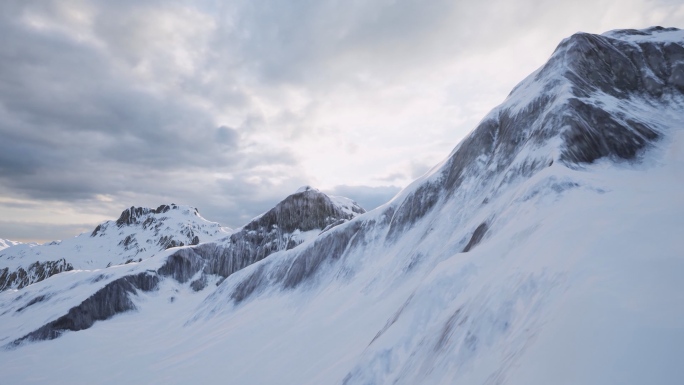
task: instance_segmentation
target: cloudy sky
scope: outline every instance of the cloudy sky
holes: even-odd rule
[[[642,28],[653,25],[684,27],[684,7],[679,0],[580,0],[567,2],[531,0],[507,1],[414,0],[166,1],[3,0],[0,4],[0,238],[43,241],[66,238],[91,229],[100,221],[117,217],[125,207],[175,203],[196,206],[205,217],[231,227],[239,226],[307,183],[331,194],[350,196],[368,209],[385,202],[400,189],[444,158],[490,109],[503,101],[513,85],[545,62],[561,39],[578,31],[598,33],[617,28]]]

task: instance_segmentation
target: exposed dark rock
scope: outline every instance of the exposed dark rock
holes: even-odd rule
[[[167,258],[165,264],[159,268],[158,273],[163,276],[169,276],[181,283],[185,283],[202,269],[205,264],[205,260],[191,248],[185,248],[179,250]]]
[[[158,214],[163,213],[164,213],[168,212],[171,208],[170,206],[166,205],[160,205],[156,210],[155,208],[154,213]]]
[[[167,249],[175,247],[185,246],[185,243],[176,239],[170,235],[166,235],[160,237],[157,244],[164,249]],[[190,243],[194,242],[197,237],[197,244],[199,244],[199,237],[197,236],[192,237],[194,238],[190,238]],[[192,230],[188,229],[188,231],[192,236]]]
[[[611,156],[622,159],[631,159],[635,157],[638,151],[649,142],[658,138],[658,133],[644,124],[630,119],[620,122],[604,110],[576,99],[570,99],[569,105],[574,113],[566,116],[563,122],[567,128],[562,137],[566,145],[565,150],[561,156],[561,160],[571,163],[590,163],[600,158]]]
[[[16,346],[26,341],[47,340],[55,339],[67,331],[77,331],[89,328],[97,321],[106,320],[117,314],[136,309],[129,296],[139,290],[145,292],[156,289],[160,279],[156,274],[146,272],[120,278],[108,284],[77,306],[70,309],[67,314],[14,341],[10,344]]]
[[[283,281],[283,287],[288,288],[293,288],[314,275],[324,261],[339,259],[360,226],[356,223],[352,223],[343,231],[336,232],[334,236],[328,236],[319,238],[309,247],[302,251],[293,261]]]
[[[243,230],[248,231],[267,232],[273,229],[279,229],[279,231],[286,233],[290,233],[296,230],[305,231],[316,229],[323,229],[340,219],[351,219],[354,215],[348,214],[335,205],[325,194],[313,189],[309,189],[289,196],[273,208],[255,220],[246,225]],[[361,208],[356,206],[357,213],[361,213],[366,212]]]
[[[467,245],[464,247],[463,252],[467,252],[477,245],[482,240],[488,229],[487,223],[483,223],[478,226],[474,231]]]
[[[160,214],[165,213],[172,209],[176,209],[179,207],[171,203],[171,205],[161,205],[155,209],[140,207],[135,207],[133,206],[123,211],[120,216],[117,220],[116,223],[118,227],[128,226],[140,223],[140,219],[150,214]]]
[[[195,252],[207,261],[204,271],[207,274],[216,274],[223,277],[227,277],[235,272],[263,259],[275,252],[294,248],[301,243],[293,234],[297,231],[327,230],[344,223],[356,215],[346,212],[332,202],[329,197],[317,190],[308,188],[289,196],[265,214],[246,225],[242,230],[231,235],[228,242],[224,244],[214,243],[203,244],[193,248]],[[364,213],[363,208],[354,205],[351,210],[356,213]]]
[[[306,282],[316,274],[324,263],[331,262],[340,259],[349,246],[351,242],[362,230],[362,223],[352,222],[334,233],[328,233],[321,236],[308,247],[295,256],[290,264],[279,264],[275,270],[268,271],[262,264],[248,276],[240,281],[230,296],[237,304],[259,291],[268,287],[274,288],[279,286],[285,289],[292,289]]]
[[[0,269],[0,291],[8,289],[20,289],[31,284],[41,281],[61,272],[73,270],[73,266],[63,258],[55,261],[34,262],[25,269],[21,267],[14,271],[10,272],[8,268]]]
[[[98,225],[91,234],[91,237],[95,237],[101,229],[102,226],[100,225]]]
[[[200,291],[207,287],[208,283],[207,276],[203,274],[201,277],[195,280],[190,283],[190,286],[193,291]]]
[[[147,208],[137,207],[132,206],[128,209],[124,210],[116,222],[117,226],[120,227],[128,225],[136,224],[139,217],[146,214],[150,212],[151,210]]]
[[[119,245],[123,246],[125,250],[128,250],[132,244],[137,244],[134,233],[130,235],[126,236],[127,237],[123,240],[119,242]]]
[[[436,205],[440,198],[442,189],[440,185],[433,183],[425,183],[408,196],[396,210],[393,215],[388,233],[388,239],[394,239],[400,233],[412,225],[418,220],[424,216]]]
[[[264,267],[265,266],[261,265],[245,279],[241,280],[239,284],[235,288],[231,294],[231,298],[233,299],[236,304],[241,302],[253,294],[258,288],[263,286],[266,281],[264,274]]]
[[[170,248],[184,246],[184,243],[181,241],[177,241],[174,239],[172,239],[166,244],[165,249],[169,249]]]

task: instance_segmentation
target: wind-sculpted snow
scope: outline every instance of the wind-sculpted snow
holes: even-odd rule
[[[684,95],[682,90],[684,31],[654,28],[646,30],[615,31],[602,35],[577,34],[563,41],[546,64],[518,85],[444,161],[378,209],[361,215],[349,201],[328,198],[313,189],[303,188],[270,211],[221,239],[162,252],[153,258],[101,270],[66,272],[23,289],[0,292],[0,342],[18,348],[0,353],[4,380],[19,383],[30,369],[37,383],[59,372],[62,382],[137,383],[233,383],[360,384],[418,384],[681,383],[684,373],[676,358],[684,356],[683,238],[684,190]],[[150,213],[133,209],[119,219],[123,226],[142,224]],[[80,367],[74,376],[62,369],[61,361],[78,362]],[[63,338],[37,344],[26,342],[59,336]],[[136,367],[133,375],[119,367]]]

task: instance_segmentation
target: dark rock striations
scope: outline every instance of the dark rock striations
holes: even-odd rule
[[[600,35],[578,33],[563,41],[546,64],[514,88],[506,101],[486,117],[456,148],[436,177],[425,182],[406,197],[394,213],[389,234],[396,235],[421,218],[441,200],[457,193],[465,181],[477,179],[483,194],[493,194],[516,179],[528,178],[552,164],[561,164],[571,168],[578,168],[604,158],[616,161],[634,161],[640,152],[662,135],[650,122],[644,121],[630,105],[644,103],[666,107],[684,96],[684,43],[653,39],[631,40],[625,36],[654,36],[660,33],[677,30],[654,27],[642,31],[620,30]],[[499,183],[489,193],[483,191],[491,183]],[[539,148],[557,149],[540,155]]]
[[[307,187],[288,197],[275,207],[223,241],[207,243],[180,249],[168,256],[165,262],[158,270],[124,276],[111,282],[77,306],[70,309],[67,314],[12,342],[8,347],[14,347],[28,341],[57,339],[63,332],[87,329],[96,322],[108,319],[117,314],[136,309],[131,297],[139,291],[146,292],[156,289],[161,279],[168,277],[180,283],[186,283],[195,278],[190,284],[191,290],[198,291],[205,289],[208,284],[208,275],[217,275],[225,278],[233,273],[262,259],[275,252],[293,248],[305,240],[299,237],[303,232],[312,232],[314,236],[326,228],[330,228],[348,221],[364,211],[361,207],[348,200],[336,201],[317,190]],[[325,241],[316,243],[302,259],[281,277],[286,286],[291,286],[313,274],[324,260],[331,256],[339,256],[346,242],[336,242],[336,238],[328,237]],[[173,204],[154,210],[135,208],[126,209],[117,222],[123,226],[132,226],[147,222],[147,215],[163,213],[173,208]],[[125,247],[134,241],[128,237],[122,241]],[[249,286],[242,289],[245,296],[251,294]],[[32,305],[29,301],[21,310]],[[251,282],[256,289],[258,281]],[[199,243],[196,237],[191,243]]]
[[[12,342],[9,347],[16,346],[28,341],[49,340],[57,338],[67,331],[77,331],[89,328],[96,322],[108,319],[117,314],[136,309],[136,308],[129,296],[139,291],[145,292],[155,290],[159,282],[159,278],[155,273],[146,272],[133,275],[126,276],[111,282],[77,306],[70,309],[67,314]]]
[[[63,258],[55,261],[47,261],[41,262],[37,261],[31,264],[25,269],[21,267],[14,271],[10,272],[8,267],[0,269],[0,291],[12,288],[19,289],[23,288],[31,284],[41,281],[61,272],[73,270],[73,266]]]
[[[313,232],[314,237],[321,232],[346,222],[365,211],[353,201],[344,206],[317,190],[307,186],[286,198],[269,211],[255,219],[223,241],[205,243],[188,250],[180,250],[169,258],[163,268],[164,274],[185,280],[202,270],[204,274],[214,274],[225,278],[237,271],[257,262],[278,251],[291,249],[302,243],[306,237],[302,233]],[[198,258],[205,262],[200,264]]]

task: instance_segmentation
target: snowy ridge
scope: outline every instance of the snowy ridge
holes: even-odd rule
[[[23,243],[21,242],[4,239],[0,239],[0,250],[2,250],[8,248],[8,247],[18,245]]]
[[[272,209],[254,219],[228,237],[221,240],[200,245],[189,250],[182,250],[170,257],[169,262],[164,268],[174,272],[174,276],[182,281],[201,272],[201,276],[191,283],[193,288],[199,290],[204,288],[211,274],[224,278],[279,251],[289,250],[314,241],[319,235],[356,217],[366,211],[348,198],[338,197],[331,197],[309,186],[304,186],[280,202]]]
[[[603,35],[577,34],[563,41],[546,64],[518,85],[443,162],[375,211],[353,217],[315,189],[304,188],[229,236],[213,242],[163,251],[154,258],[101,270],[65,272],[20,290],[0,292],[0,342],[9,349],[0,352],[4,379],[20,383],[30,370],[32,381],[171,383],[206,382],[328,384],[531,384],[680,383],[684,375],[676,357],[684,357],[684,288],[683,223],[684,155],[684,31],[654,28],[640,31],[613,31]],[[288,248],[292,235],[310,233],[302,243]],[[79,363],[66,371],[63,361]]]
[[[365,210],[346,198],[338,198],[339,205],[318,190],[307,187],[286,198],[272,209],[230,235],[216,242],[199,243],[196,233],[203,224],[182,228],[175,233],[157,231],[168,224],[169,218],[187,220],[187,216],[201,218],[196,210],[190,207],[163,205],[156,209],[132,207],[123,211],[119,219],[98,225],[92,233],[79,235],[76,240],[87,235],[88,239],[111,238],[108,234],[118,229],[139,230],[156,229],[153,239],[166,250],[156,254],[158,258],[141,258],[123,269],[130,261],[113,266],[109,262],[105,269],[76,269],[64,260],[54,261],[36,262],[30,266],[27,273],[22,267],[8,275],[6,267],[1,277],[7,288],[23,289],[16,298],[0,307],[6,309],[3,314],[12,314],[14,322],[8,322],[15,337],[0,338],[9,347],[16,347],[31,341],[59,338],[65,331],[78,331],[90,328],[95,322],[106,320],[119,313],[137,309],[130,297],[139,291],[148,292],[156,290],[164,278],[168,277],[182,284],[193,279],[189,286],[194,291],[202,291],[211,283],[225,277],[280,250],[291,249],[314,238],[323,231],[345,222]],[[80,282],[67,289],[54,279],[39,282],[63,272],[77,273],[80,278],[72,278]],[[47,323],[35,324],[35,311],[41,312],[39,304],[52,307],[53,313]],[[118,245],[141,254],[134,234],[128,234]],[[210,228],[220,229],[214,236],[226,235],[216,224],[208,222]],[[173,239],[174,233],[176,239],[188,239],[188,247]],[[79,285],[78,296],[68,294]],[[63,242],[52,242],[49,246],[63,245]],[[127,233],[118,231],[118,239]],[[40,275],[31,269],[40,269]]]

